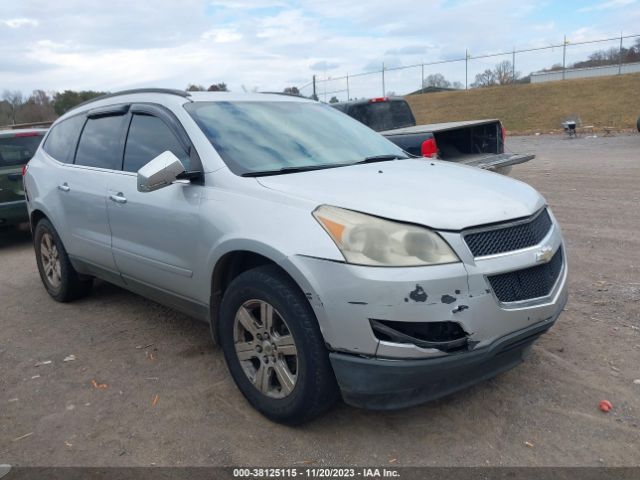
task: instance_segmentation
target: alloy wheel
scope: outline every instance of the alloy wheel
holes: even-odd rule
[[[45,277],[50,286],[56,289],[61,285],[61,264],[58,249],[50,233],[44,233],[42,236],[40,246],[40,257]]]
[[[296,384],[298,369],[298,355],[294,338],[285,320],[274,307],[265,301],[255,299],[244,302],[236,313],[234,321],[234,345],[236,353],[244,372],[255,388],[265,395],[272,398],[284,398],[291,394]]]

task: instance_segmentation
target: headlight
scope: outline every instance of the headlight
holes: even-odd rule
[[[458,262],[458,257],[441,237],[436,233],[421,227],[395,222],[356,212],[331,206],[320,206],[313,212],[314,216],[338,246],[348,263],[355,264],[381,266],[422,266]]]

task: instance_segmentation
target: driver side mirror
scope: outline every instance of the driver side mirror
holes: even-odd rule
[[[178,179],[180,175],[185,173],[184,167],[181,161],[170,151],[165,151],[153,159],[137,171],[137,188],[139,192],[151,192],[165,187],[170,185]]]

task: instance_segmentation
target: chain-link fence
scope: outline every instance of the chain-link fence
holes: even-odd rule
[[[640,34],[635,34],[603,39],[573,42],[565,36],[562,43],[535,48],[521,49],[485,54],[475,54],[467,48],[463,53],[446,60],[419,63],[410,65],[387,67],[383,62],[377,70],[337,76],[313,76],[310,82],[300,88],[300,94],[310,97],[314,96],[323,101],[341,101],[394,94],[405,95],[430,86],[467,89],[479,86],[537,82],[592,76],[618,74],[640,71]],[[433,82],[435,74],[440,74],[446,82]]]

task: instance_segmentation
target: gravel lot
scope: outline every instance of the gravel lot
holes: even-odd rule
[[[99,282],[90,298],[71,304],[58,304],[49,298],[40,283],[28,232],[1,235],[0,245],[0,464],[49,466],[218,465],[494,465],[640,465],[640,384],[634,384],[640,373],[640,135],[606,138],[518,137],[507,141],[513,151],[533,151],[538,159],[514,169],[512,175],[535,186],[544,194],[564,228],[570,265],[570,301],[558,324],[534,346],[532,354],[525,364],[490,381],[440,401],[412,409],[388,413],[361,411],[339,403],[327,416],[301,428],[288,428],[269,422],[251,408],[236,389],[225,368],[221,351],[211,343],[207,326],[113,286]],[[597,410],[600,399],[610,399],[614,408],[608,415]]]

